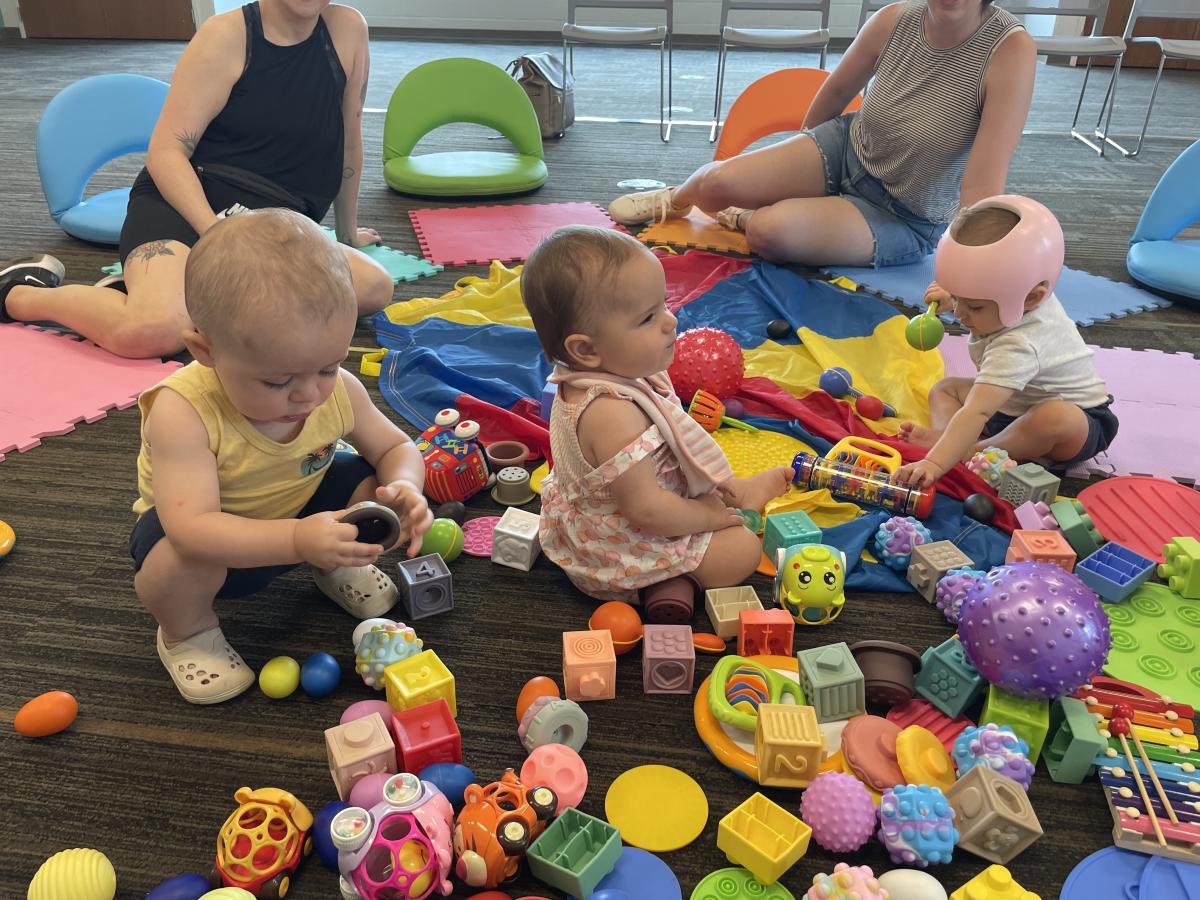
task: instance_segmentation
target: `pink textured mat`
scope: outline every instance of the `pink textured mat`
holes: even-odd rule
[[[602,208],[592,203],[570,203],[532,204],[412,210],[409,215],[425,258],[435,264],[461,266],[471,264],[488,265],[493,260],[508,262],[524,260],[542,239],[560,227],[572,224],[582,224],[608,228],[619,228]]]
[[[159,360],[128,360],[113,355],[93,344],[53,332],[16,324],[0,325],[0,358],[4,363],[4,373],[0,380],[0,460],[11,450],[24,451],[38,445],[42,437],[69,433],[79,421],[94,422],[104,417],[110,409],[134,405],[141,391],[154,385],[180,366],[177,362],[163,362]]]
[[[1105,380],[1114,399],[1113,410],[1120,422],[1118,435],[1110,447],[1092,459],[1075,465],[1068,474],[1085,479],[1093,475],[1144,475],[1174,479],[1191,484],[1200,483],[1200,460],[1195,452],[1195,432],[1200,419],[1200,361],[1188,353],[1170,354],[1155,350],[1137,351],[1124,348],[1093,348],[1099,373]],[[947,375],[972,377],[976,371],[968,355],[966,336],[946,336],[940,347]]]

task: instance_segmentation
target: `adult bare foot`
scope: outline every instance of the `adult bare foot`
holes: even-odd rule
[[[941,436],[942,431],[918,425],[912,422],[902,422],[899,435],[901,440],[922,447],[931,448]]]

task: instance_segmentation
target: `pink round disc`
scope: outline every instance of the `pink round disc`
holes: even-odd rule
[[[492,553],[493,532],[500,519],[496,516],[485,516],[469,520],[462,527],[464,538],[463,552],[473,556],[490,558]]]
[[[588,781],[587,769],[579,754],[571,748],[562,744],[553,743],[536,747],[522,766],[520,776],[523,783],[530,786],[543,785],[553,790],[559,802],[559,810],[577,806],[584,796]]]

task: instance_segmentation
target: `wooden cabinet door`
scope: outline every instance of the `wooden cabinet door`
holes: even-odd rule
[[[19,0],[20,15],[28,38],[96,38],[189,40],[195,33],[191,0]]]
[[[1177,39],[1200,39],[1200,20],[1139,19],[1133,36],[1154,36]],[[1121,36],[1124,32],[1133,0],[1111,0],[1102,34]],[[1124,57],[1121,67],[1157,67],[1160,56],[1157,48],[1151,45],[1131,45]],[[1177,60],[1167,62],[1166,68],[1200,69],[1200,63]],[[1111,65],[1113,61],[1096,58],[1094,65]]]

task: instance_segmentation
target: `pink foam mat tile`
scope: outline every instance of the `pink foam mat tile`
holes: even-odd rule
[[[559,203],[424,209],[410,211],[409,215],[423,254],[432,263],[445,266],[488,265],[492,261],[511,262],[524,260],[542,239],[564,225],[580,224],[619,229],[605,211],[593,202]]]
[[[0,460],[11,450],[23,452],[38,445],[43,437],[67,434],[80,422],[92,423],[104,417],[112,408],[123,409],[135,404],[139,394],[180,367],[180,363],[157,360],[131,360],[118,357],[87,341],[31,326],[8,324],[0,325],[0,356],[4,370],[0,383]]]
[[[1117,437],[1108,449],[1095,457],[1072,466],[1067,473],[1075,477],[1142,475],[1173,479],[1191,484],[1200,483],[1200,460],[1196,459],[1194,434],[1200,418],[1200,360],[1191,354],[1121,348],[1093,348],[1098,372],[1105,380],[1114,399],[1112,408],[1121,424]],[[955,335],[945,337],[940,348],[947,376],[973,377],[975,370],[967,350],[967,337]]]

